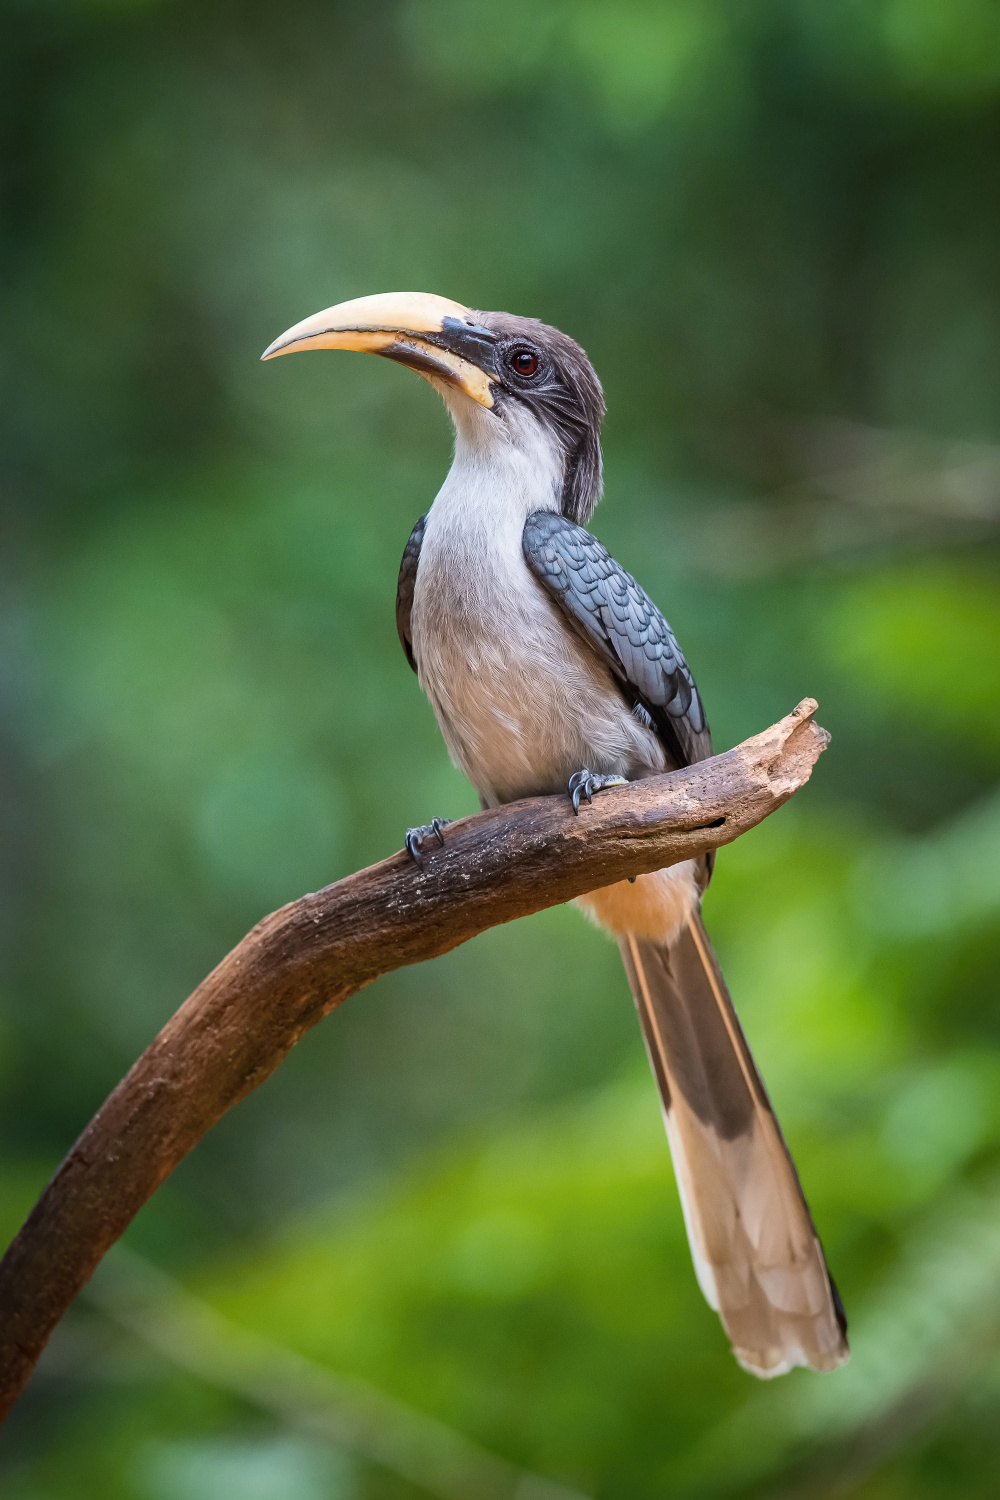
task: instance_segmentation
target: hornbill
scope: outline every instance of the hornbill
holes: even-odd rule
[[[415,369],[442,395],[455,427],[455,457],[441,490],[406,542],[398,580],[397,623],[403,649],[433,707],[452,759],[475,786],[484,807],[567,789],[577,810],[581,797],[711,756],[711,737],[698,690],[671,627],[641,587],[585,528],[602,493],[602,387],[585,353],[569,336],[532,318],[472,310],[438,295],[395,293],[347,301],[297,323],[267,348],[262,359],[314,348],[374,352]],[[618,941],[659,1092],[696,1274],[706,1299],[719,1313],[740,1364],[759,1377],[775,1376],[799,1365],[830,1371],[847,1358],[846,1322],[798,1177],[702,923],[699,906],[713,866],[709,856],[595,890],[575,903]],[[407,833],[407,847],[419,864],[425,839],[444,840],[445,822],[439,819]]]

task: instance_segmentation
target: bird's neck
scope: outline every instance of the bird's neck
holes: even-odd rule
[[[433,504],[429,524],[439,542],[447,536],[450,545],[483,562],[493,552],[520,554],[523,529],[528,515],[540,510],[559,511],[563,485],[564,459],[558,440],[528,414],[510,413],[501,419],[478,407],[472,412],[455,413],[456,439],[454,459],[447,478]]]

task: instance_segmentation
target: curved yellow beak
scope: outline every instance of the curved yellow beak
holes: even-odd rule
[[[426,378],[455,385],[484,407],[493,407],[492,381],[495,335],[476,322],[473,312],[458,303],[430,293],[388,293],[358,298],[321,311],[291,327],[263,351],[262,361],[288,353],[314,349],[340,349],[375,353],[408,365]]]

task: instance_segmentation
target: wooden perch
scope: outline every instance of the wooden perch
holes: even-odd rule
[[[575,817],[565,796],[528,799],[460,820],[448,828],[443,847],[429,846],[420,869],[402,853],[283,907],[257,924],[181,1006],[96,1114],[54,1176],[0,1263],[0,1421],[12,1406],[62,1315],[140,1208],[222,1114],[265,1080],[305,1032],[352,994],[386,972],[440,955],[490,927],[564,902],[595,888],[688,859],[731,841],[760,822],[804,785],[830,736],[812,721],[816,702],[807,698],[785,719],[728,752],[696,765],[601,794]]]

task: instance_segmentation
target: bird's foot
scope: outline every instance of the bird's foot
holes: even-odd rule
[[[578,815],[581,796],[586,796],[588,803],[592,801],[593,794],[607,789],[628,785],[626,779],[617,775],[603,775],[591,772],[587,767],[571,775],[568,784],[568,793],[572,802],[574,813]]]
[[[424,840],[433,836],[440,847],[444,845],[443,829],[449,825],[452,820],[435,817],[429,824],[407,829],[405,837],[405,848],[418,867],[422,865],[421,854]]]

